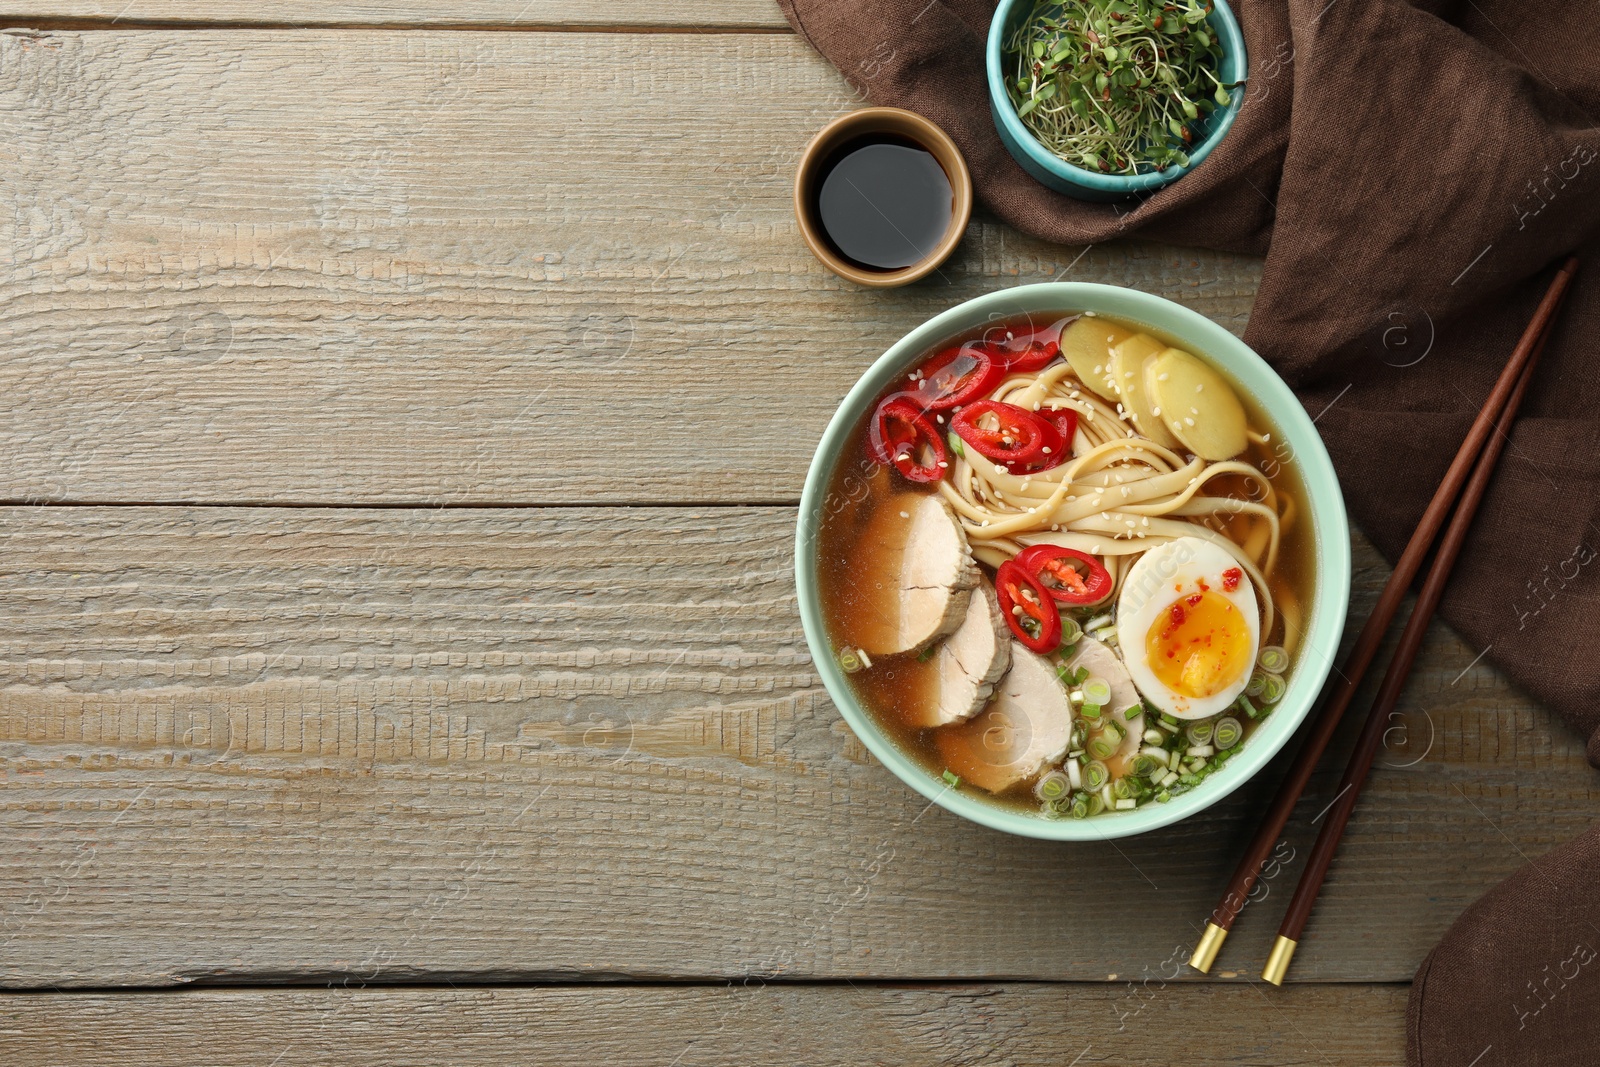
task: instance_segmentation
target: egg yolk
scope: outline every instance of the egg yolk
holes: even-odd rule
[[[1146,636],[1147,662],[1159,681],[1177,694],[1197,699],[1214,695],[1238,680],[1248,667],[1251,653],[1248,627],[1241,613],[1229,599],[1212,591],[1201,591],[1179,598],[1157,617]]]

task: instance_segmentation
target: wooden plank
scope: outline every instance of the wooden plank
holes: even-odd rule
[[[787,33],[788,25],[773,0],[690,0],[673,4],[652,3],[647,0],[613,0],[605,4],[587,4],[564,0],[469,0],[450,4],[417,0],[398,0],[388,3],[333,2],[319,3],[308,0],[283,0],[270,6],[238,0],[209,0],[195,5],[171,0],[14,0],[0,7],[0,20],[31,26],[64,22],[80,23],[89,28],[132,28],[167,25],[203,28],[213,24],[233,26],[360,27],[496,27],[519,28],[622,26],[706,29],[760,29]]]
[[[763,984],[716,987],[509,987],[478,989],[198,990],[171,993],[0,996],[0,1018],[11,1067],[123,1067],[217,1067],[335,1063],[349,1067],[438,1062],[485,1067],[528,1064],[740,1065],[794,1061],[815,1065],[878,1063],[1044,1063],[1168,1067],[1173,1064],[1281,1067],[1296,1064],[1387,1067],[1403,1063],[1405,986],[1185,987],[1154,981],[1147,986],[966,984],[917,987]]]
[[[836,280],[807,253],[791,216],[791,165],[811,134],[856,101],[843,80],[793,35],[286,32],[0,33],[0,138],[7,146],[0,229],[12,261],[0,275],[0,452],[0,500],[98,502],[497,503],[795,501],[818,435],[846,390],[879,352],[928,316],[985,291],[1060,277],[1117,282],[1174,297],[1242,332],[1260,269],[1255,259],[1120,243],[1085,250],[1044,245],[979,217],[955,260],[927,283],[884,294]]]
[[[1267,774],[1190,824],[1107,845],[1055,845],[993,833],[929,806],[870,759],[827,702],[808,661],[793,600],[791,508],[333,509],[9,508],[0,524],[0,981],[11,987],[145,985],[215,980],[525,980],[552,977],[1106,978],[1148,974],[1184,955],[1271,787]],[[1446,631],[1434,631],[1405,709],[1411,742],[1391,737],[1296,962],[1297,980],[1404,980],[1461,909],[1529,856],[1586,829],[1598,794],[1576,739],[1505,686]],[[1248,910],[1218,970],[1223,978],[1255,975],[1299,860],[1266,881],[1267,906]],[[1337,773],[1331,762],[1293,826],[1288,842],[1303,856]],[[1370,606],[1384,567],[1359,540],[1356,618]]]

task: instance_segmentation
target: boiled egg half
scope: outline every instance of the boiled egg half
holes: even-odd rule
[[[1224,711],[1246,689],[1261,639],[1256,593],[1237,561],[1224,548],[1200,537],[1182,537],[1145,552],[1129,571],[1118,599],[1117,638],[1127,670],[1141,695],[1156,708],[1180,719],[1204,718]]]

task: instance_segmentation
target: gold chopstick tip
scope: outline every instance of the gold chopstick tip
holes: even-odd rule
[[[1262,973],[1262,979],[1276,986],[1281,986],[1289,965],[1298,946],[1297,942],[1281,935],[1276,940]]]
[[[1189,961],[1191,967],[1203,973],[1208,973],[1229,931],[1208,921],[1201,938]]]

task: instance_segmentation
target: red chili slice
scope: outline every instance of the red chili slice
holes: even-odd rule
[[[1024,646],[1037,653],[1050,653],[1059,645],[1062,630],[1059,612],[1049,591],[1013,559],[1002,564],[996,574],[995,582],[998,601],[1006,621],[1013,633]]]
[[[1005,372],[1005,366],[982,344],[963,344],[946,349],[927,361],[917,372],[919,397],[927,410],[943,411],[983,398],[998,384]]]
[[[893,465],[907,480],[917,483],[937,482],[944,474],[948,461],[948,453],[943,438],[917,400],[904,394],[894,394],[882,401],[874,414],[868,435],[868,450],[872,459],[882,465]],[[925,448],[931,457],[926,463],[920,461]]]
[[[1114,583],[1105,567],[1097,558],[1078,551],[1054,545],[1042,544],[1027,547],[1011,561],[1043,587],[1056,602],[1082,607],[1099,603],[1111,594]]]
[[[951,429],[965,442],[988,459],[1009,469],[1028,466],[1050,458],[1042,450],[1057,434],[1056,428],[1032,412],[1018,406],[999,402],[981,400],[967,405],[951,418]],[[986,416],[992,416],[997,425],[992,429],[982,426],[979,421]]]
[[[1008,348],[1002,352],[1007,372],[1031,373],[1042,369],[1055,359],[1059,352],[1059,343],[1054,340],[1043,342],[1032,339],[1019,349]]]
[[[1061,465],[1071,457],[1071,444],[1077,428],[1078,413],[1071,409],[1043,409],[1038,414],[1046,430],[1045,439],[1041,447],[1041,458],[1018,473],[1034,473]]]
[[[1059,355],[1059,342],[1062,330],[1079,316],[1072,315],[1040,328],[1023,331],[1013,329],[998,331],[999,337],[986,336],[986,341],[999,356],[1008,372],[1031,373],[1042,369]]]
[[[1064,457],[1070,454],[1073,439],[1078,428],[1079,414],[1075,409],[1067,408],[1063,409],[1048,409],[1042,412],[1047,420],[1054,426],[1061,438],[1062,447],[1059,451]],[[1053,449],[1052,455],[1057,452]]]

